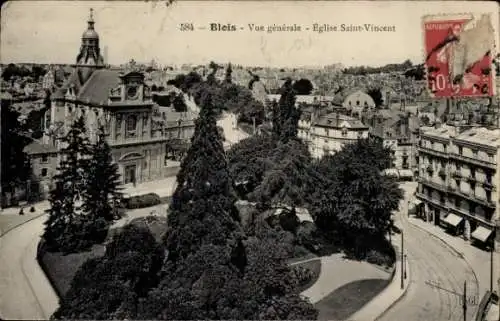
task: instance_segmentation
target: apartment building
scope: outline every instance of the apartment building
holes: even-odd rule
[[[310,137],[310,150],[313,157],[320,158],[326,155],[332,154],[342,149],[345,144],[353,143],[360,139],[368,138],[369,128],[358,119],[337,113],[331,113],[317,118],[311,125],[309,137]]]
[[[424,130],[421,134],[418,148],[419,156],[419,183],[417,193],[417,202],[423,205],[419,212],[427,220],[451,230],[457,235],[462,234],[465,239],[479,242],[485,244],[492,244],[495,237],[495,230],[498,230],[499,209],[500,169],[500,129],[491,130],[483,127],[472,127],[465,129],[460,127],[444,126],[443,127]]]

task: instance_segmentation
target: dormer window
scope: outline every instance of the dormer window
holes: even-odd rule
[[[360,105],[360,101],[358,99],[356,102],[357,107],[358,106]]]

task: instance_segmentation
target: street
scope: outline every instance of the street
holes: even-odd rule
[[[378,320],[397,320],[416,321],[463,320],[462,297],[464,282],[467,281],[467,295],[470,303],[467,308],[467,320],[472,320],[481,298],[478,288],[478,283],[472,270],[462,258],[441,241],[409,223],[406,210],[409,198],[415,189],[416,184],[408,183],[402,186],[405,191],[405,199],[403,209],[397,214],[395,219],[396,225],[404,231],[404,246],[411,268],[411,274],[410,285],[405,297]]]
[[[52,311],[44,311],[44,306],[57,308],[58,299],[48,281],[39,267],[37,272],[30,269],[34,264],[38,267],[35,255],[27,257],[26,254],[34,246],[36,250],[37,242],[33,242],[34,239],[38,239],[43,230],[43,222],[47,219],[44,215],[21,226],[0,238],[0,311],[2,318],[9,320],[20,319],[43,320],[49,318]],[[41,283],[45,285],[44,296],[36,296],[32,285],[28,280],[24,273],[30,274],[30,277],[37,277],[37,285]],[[24,268],[28,267],[29,271]]]

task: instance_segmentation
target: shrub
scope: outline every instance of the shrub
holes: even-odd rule
[[[134,196],[129,198],[124,201],[125,208],[130,209],[135,209],[149,207],[161,204],[161,198],[155,193],[150,193],[144,195]]]
[[[389,266],[392,264],[392,260],[389,255],[374,250],[370,250],[367,254],[366,257],[366,261],[372,264],[374,264],[382,266]]]
[[[279,222],[282,228],[287,231],[294,233],[296,232],[300,224],[300,221],[296,215],[296,213],[295,208],[291,210],[286,210],[282,212],[279,216]]]
[[[32,213],[36,211],[34,206],[33,205],[30,209],[31,214]]]
[[[299,287],[304,285],[305,284],[306,284],[314,278],[314,274],[311,270],[306,268],[302,266],[293,266],[292,272],[297,280],[299,285]]]

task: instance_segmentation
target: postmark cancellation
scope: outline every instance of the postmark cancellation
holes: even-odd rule
[[[427,87],[432,97],[437,98],[464,97],[489,97],[495,95],[495,73],[492,66],[496,51],[493,25],[489,14],[455,14],[453,15],[434,15],[424,16],[422,20],[422,26],[424,38],[424,61],[426,73]]]

